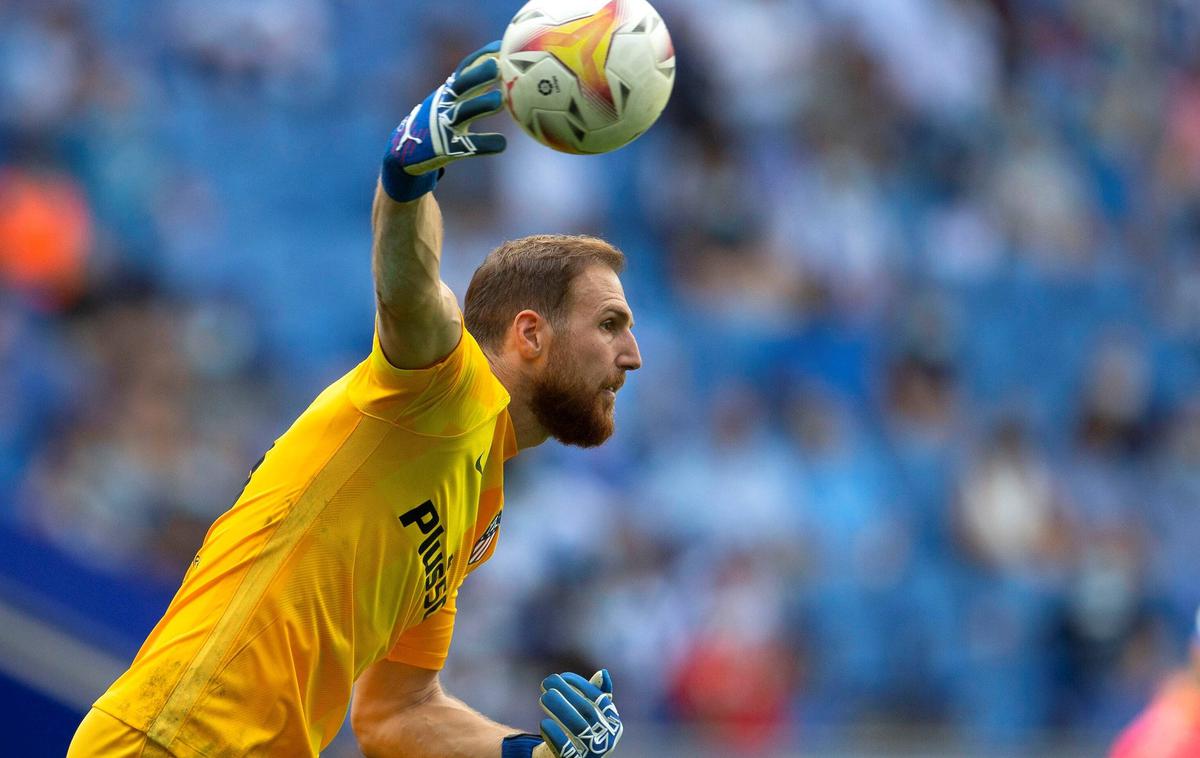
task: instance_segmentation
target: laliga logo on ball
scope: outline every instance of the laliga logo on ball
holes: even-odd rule
[[[499,59],[505,104],[514,118],[530,136],[559,151],[580,154],[604,153],[625,145],[647,130],[657,119],[669,101],[675,74],[675,54],[669,33],[658,12],[645,0],[531,0],[516,14],[504,34]]]

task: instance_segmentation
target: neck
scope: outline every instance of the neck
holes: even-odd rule
[[[549,435],[536,419],[531,409],[530,402],[532,391],[529,380],[522,374],[514,370],[502,360],[485,351],[492,372],[510,394],[511,400],[508,410],[514,426],[518,449],[523,450],[538,446],[547,440]]]

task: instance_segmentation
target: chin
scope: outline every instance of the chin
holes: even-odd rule
[[[573,391],[549,385],[535,393],[531,405],[535,417],[548,435],[565,445],[584,448],[600,446],[612,436],[614,429],[615,398],[610,395]]]
[[[551,430],[551,435],[562,444],[582,448],[591,448],[599,446],[610,439],[615,430],[615,426],[612,412],[602,412],[585,422],[567,425]]]
[[[569,434],[554,434],[555,438],[561,443],[565,445],[582,448],[592,448],[600,446],[609,439],[614,431],[612,427],[608,427],[602,431],[597,430],[586,434],[571,433]]]

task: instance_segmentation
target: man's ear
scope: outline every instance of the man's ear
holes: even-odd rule
[[[534,361],[546,355],[554,334],[549,321],[533,310],[526,309],[518,313],[514,318],[512,332],[516,347],[519,354],[523,359]]]

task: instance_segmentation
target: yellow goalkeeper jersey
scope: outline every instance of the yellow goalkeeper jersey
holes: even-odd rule
[[[457,348],[434,368],[401,371],[387,363],[376,335],[370,357],[323,392],[264,456],[235,505],[213,524],[165,614],[144,643],[131,666],[94,705],[142,732],[177,756],[314,755],[333,738],[345,718],[353,683],[367,666],[385,657],[423,668],[442,668],[453,630],[457,590],[466,575],[492,554],[501,516],[504,461],[517,454],[516,438],[507,409],[509,398],[474,339],[465,330]]]

